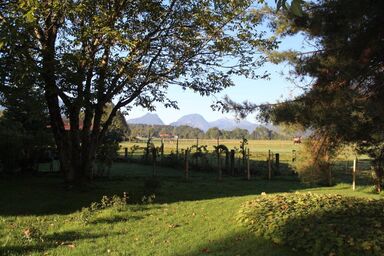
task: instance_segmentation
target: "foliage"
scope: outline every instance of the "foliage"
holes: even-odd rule
[[[260,29],[263,21],[263,16],[253,5],[254,1],[233,1],[229,0],[215,1],[196,0],[180,1],[135,0],[131,1],[120,0],[112,1],[34,1],[24,0],[17,2],[7,0],[1,6],[0,25],[1,86],[12,89],[21,86],[18,79],[30,80],[32,85],[39,88],[44,94],[50,117],[51,126],[60,156],[61,166],[68,183],[80,184],[90,175],[92,162],[95,156],[97,147],[102,140],[119,109],[130,110],[132,106],[140,106],[154,111],[156,101],[167,107],[177,108],[177,103],[168,97],[167,93],[170,88],[176,86],[196,92],[203,96],[208,96],[234,85],[231,76],[236,75],[252,78],[266,78],[269,74],[256,71],[266,60],[262,53],[277,46],[274,39],[265,38],[266,34]],[[110,114],[103,121],[104,107],[111,102],[115,103]],[[63,120],[63,114],[69,117],[70,130],[66,133]],[[84,111],[84,120],[81,128],[80,115]]]
[[[217,153],[219,154],[223,152],[228,153],[229,151],[229,149],[223,144],[219,144],[221,145],[214,146],[214,148],[216,152]]]
[[[1,111],[0,128],[0,147],[1,155],[0,157],[6,171],[12,171],[19,168],[23,171],[36,171],[38,162],[43,158],[44,152],[53,147],[53,140],[52,135],[47,128],[48,122],[48,114],[42,91],[33,84],[35,73],[30,76],[23,76],[23,70],[18,70],[19,74],[13,74],[17,80],[15,85],[9,86],[0,86],[0,106],[5,108]],[[1,59],[0,65],[6,65],[5,60]],[[0,70],[0,77],[5,75],[4,70]]]
[[[228,137],[227,135],[227,139],[229,137],[233,139],[238,139],[249,138],[249,133],[247,129],[236,128],[231,131],[230,130]]]
[[[320,185],[326,185],[330,186],[333,185],[332,180],[332,175],[331,171],[332,165],[339,152],[339,143],[330,138],[325,135],[319,136],[318,134],[314,134],[304,141],[304,148],[300,151],[300,155],[298,160],[295,165],[295,169],[303,182]]]
[[[122,211],[122,210],[126,209],[127,204],[129,199],[128,195],[125,191],[122,196],[115,195],[108,197],[110,196],[103,196],[100,201],[101,202],[94,202],[88,207],[83,207],[79,213],[78,212],[78,217],[83,223],[88,224],[89,224],[91,220],[94,216],[96,212],[110,208],[112,208],[118,211]]]
[[[96,153],[96,159],[98,163],[98,169],[96,175],[99,176],[104,176],[106,175],[105,171],[108,171],[107,175],[109,176],[109,172],[114,160],[118,157],[118,150],[120,149],[119,142],[114,140],[114,136],[110,139],[106,136],[103,141],[99,146]]]
[[[202,130],[184,125],[176,127],[175,127],[173,131],[173,134],[177,136],[181,139],[185,138],[186,139],[193,139],[200,138],[204,136],[204,132]]]
[[[242,155],[243,160],[244,162],[246,157],[247,151],[248,140],[246,138],[242,138],[242,142],[241,140],[240,143],[239,151]]]
[[[215,139],[219,138],[223,135],[219,128],[215,127],[211,127],[213,128],[210,128],[206,131],[205,136],[207,138],[211,139]]]
[[[250,139],[277,139],[280,137],[279,134],[263,126],[262,126],[255,128],[255,129],[250,135]]]
[[[264,117],[269,118],[277,122],[297,123],[327,137],[339,142],[341,146],[348,143],[356,145],[360,153],[368,154],[374,159],[372,165],[375,169],[378,182],[376,182],[377,190],[381,190],[381,182],[383,177],[384,151],[382,144],[384,122],[383,103],[382,99],[384,95],[382,83],[384,76],[381,68],[384,62],[383,56],[384,50],[381,40],[384,31],[380,26],[384,21],[381,11],[384,7],[382,1],[323,0],[304,4],[304,15],[299,17],[283,12],[278,13],[272,25],[280,35],[286,36],[302,32],[315,44],[316,50],[304,53],[287,54],[285,59],[293,65],[294,69],[291,75],[295,76],[299,82],[304,82],[309,77],[313,79],[309,86],[305,86],[304,94],[291,101],[284,102],[264,108]]]
[[[296,250],[308,252],[312,255],[381,255],[383,250],[384,234],[381,228],[384,224],[383,212],[384,202],[380,200],[373,200],[327,194],[322,195],[311,193],[296,193],[293,194],[263,195],[254,200],[247,202],[240,211],[238,219],[257,235],[273,241],[275,243],[288,246]]]
[[[110,125],[106,134],[108,140],[113,140],[119,142],[124,141],[129,139],[131,132],[130,128],[129,127],[123,114],[119,111],[117,111],[116,115],[113,119]],[[113,109],[114,105],[110,103],[111,104],[106,104],[102,118],[102,121],[105,122],[111,113]]]
[[[3,166],[5,172],[11,172],[18,170],[31,172],[32,171],[37,171],[37,166],[40,161],[51,160],[49,159],[44,159],[48,150],[51,150],[52,142],[51,134],[45,128],[41,130],[34,129],[24,123],[12,120],[11,121],[7,114],[4,118],[0,119],[0,166]],[[37,123],[38,128],[42,123]]]
[[[245,138],[259,140],[267,140],[265,139],[279,140],[290,139],[295,136],[296,133],[303,134],[296,129],[282,128],[278,131],[273,131],[268,128],[264,126],[259,126],[255,128],[255,130],[250,133],[247,129],[236,128],[232,130],[224,130],[216,128],[210,128],[205,132],[197,128],[190,127],[185,125],[183,126],[174,127],[169,125],[156,125],[134,124],[129,125],[131,132],[131,138],[146,137],[149,135],[156,138],[160,137],[160,134],[168,134],[172,136],[177,136],[181,139],[194,139],[198,138],[213,139],[217,139],[219,134],[221,139],[240,139]]]

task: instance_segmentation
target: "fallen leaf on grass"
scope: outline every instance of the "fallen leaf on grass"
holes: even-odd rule
[[[72,249],[76,247],[77,246],[73,243],[64,241],[62,242],[58,245],[63,246],[67,246],[67,247]]]
[[[178,224],[169,224],[168,227],[171,228],[176,228],[181,226]]]
[[[75,248],[76,247],[75,244],[71,243],[73,244],[70,244],[66,245],[70,248]]]
[[[30,239],[31,237],[31,230],[28,228],[23,230],[23,234],[25,238]]]
[[[205,248],[201,250],[203,251],[201,252],[205,253],[209,253],[211,251],[207,248]]]

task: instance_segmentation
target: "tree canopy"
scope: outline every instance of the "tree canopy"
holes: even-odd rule
[[[383,69],[384,61],[384,47],[383,42],[384,30],[381,25],[384,21],[384,16],[382,12],[384,5],[382,1],[369,0],[363,1],[339,0],[325,0],[304,5],[305,14],[301,17],[285,15],[283,19],[277,20],[276,27],[285,27],[283,34],[288,35],[303,31],[314,43],[317,50],[306,53],[297,53],[295,58],[289,58],[294,67],[295,75],[300,79],[307,77],[313,78],[313,83],[307,88],[305,93],[294,100],[275,105],[271,108],[265,108],[264,116],[278,122],[299,123],[305,127],[313,129],[318,136],[327,137],[326,141],[332,141],[331,147],[336,147],[346,143],[351,143],[357,146],[357,150],[372,157],[378,181],[377,185],[379,191],[383,173],[384,155],[383,133],[384,129],[384,89],[383,85],[384,77]]]
[[[28,81],[43,91],[49,113],[52,129],[60,155],[61,168],[65,174],[68,182],[81,181],[90,173],[91,163],[100,140],[104,137],[118,110],[122,108],[128,110],[134,105],[139,105],[153,111],[155,102],[161,102],[167,107],[177,107],[177,102],[167,97],[167,90],[172,86],[180,86],[184,89],[189,89],[204,96],[219,92],[224,88],[234,85],[230,76],[240,75],[252,78],[264,78],[267,74],[257,73],[258,69],[266,60],[261,53],[276,47],[276,41],[264,38],[265,34],[258,26],[262,21],[262,15],[253,7],[254,1],[232,1],[228,0],[212,1],[199,0],[177,1],[134,0],[92,1],[74,1],[70,0],[36,1],[21,0],[16,2],[5,0],[0,6],[0,29],[1,83],[3,87],[13,88],[21,86],[21,81]],[[107,119],[102,120],[105,105],[112,102],[114,106]],[[63,116],[68,116],[70,124],[70,132],[65,131]],[[80,128],[80,113],[84,113],[83,124]]]

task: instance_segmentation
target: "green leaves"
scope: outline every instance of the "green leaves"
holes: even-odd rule
[[[304,2],[303,0],[292,0],[291,5],[288,4],[287,0],[275,0],[276,4],[276,11],[278,11],[283,8],[284,9],[288,10],[293,14],[300,17],[303,15],[302,6]]]
[[[38,1],[36,0],[21,0],[23,1],[19,1],[19,3],[18,8],[24,12],[23,16],[27,23],[32,23],[36,21],[35,13],[38,9]]]
[[[300,16],[300,17],[304,15],[303,14],[302,5],[304,1],[302,0],[293,0],[290,7],[290,11],[295,15]]]
[[[339,195],[323,195],[311,193],[295,193],[293,194],[282,194],[261,196],[254,200],[247,202],[239,211],[238,220],[259,236],[269,239],[278,244],[285,245],[300,251],[304,251],[312,255],[381,255],[383,249],[384,233],[381,228],[384,223],[384,201],[347,197],[343,197]]]

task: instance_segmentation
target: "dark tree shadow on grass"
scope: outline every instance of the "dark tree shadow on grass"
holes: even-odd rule
[[[60,247],[61,246],[71,248],[72,246],[76,246],[75,242],[80,240],[91,239],[97,239],[101,237],[118,235],[110,232],[103,234],[93,234],[81,232],[73,231],[67,231],[63,232],[58,232],[51,234],[47,235],[43,235],[40,237],[35,238],[29,242],[26,239],[25,244],[17,245],[6,245],[0,247],[0,255],[26,255],[34,253],[42,253],[52,248]]]
[[[111,224],[123,222],[132,221],[137,221],[142,219],[145,217],[133,216],[114,216],[107,218],[108,217],[102,218],[97,218],[97,219],[90,222],[90,224]]]
[[[159,168],[157,173],[159,174],[160,186],[153,191],[144,185],[151,176],[151,167],[141,167],[143,171],[148,172],[147,176],[130,176],[115,178],[108,180],[96,181],[87,189],[83,191],[67,191],[61,178],[56,176],[33,177],[17,178],[5,180],[0,180],[0,216],[31,215],[64,214],[72,213],[79,210],[84,207],[88,207],[93,202],[99,202],[103,196],[121,195],[127,191],[129,198],[129,203],[136,204],[141,204],[143,195],[155,194],[155,203],[170,203],[182,201],[189,201],[209,199],[237,196],[256,195],[262,192],[272,193],[293,191],[304,188],[304,185],[294,181],[280,180],[269,181],[258,178],[255,180],[248,181],[241,177],[224,177],[222,181],[218,181],[215,173],[210,173],[212,174],[191,172],[191,178],[186,182],[183,177],[183,170],[177,170],[166,168]]]
[[[262,256],[266,255],[271,256],[296,256],[294,255],[306,256],[306,254],[300,253],[295,252],[288,248],[284,247],[278,246],[269,241],[262,238],[257,237],[253,234],[245,231],[244,232],[235,234],[220,240],[210,241],[197,247],[186,253],[175,253],[174,256],[202,256],[206,255],[229,256],[235,255],[248,256]]]

